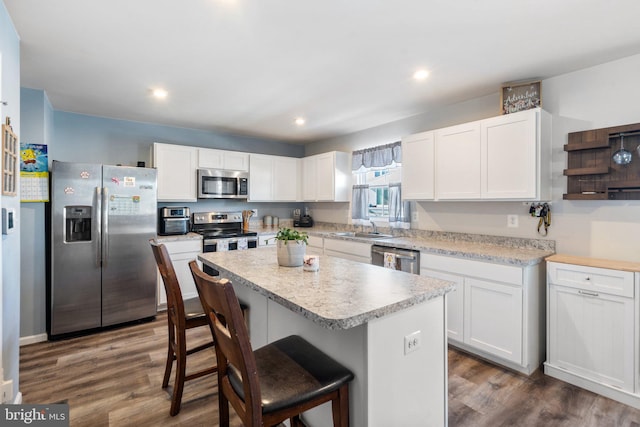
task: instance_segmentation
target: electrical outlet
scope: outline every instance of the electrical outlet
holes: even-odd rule
[[[419,217],[419,216],[417,211],[413,211],[412,214],[412,221],[418,221]]]
[[[2,381],[2,388],[1,386],[2,392],[2,403],[13,403],[13,382],[12,380]]]
[[[413,352],[419,349],[421,345],[421,331],[416,331],[404,337],[404,353],[405,355],[409,353]]]
[[[258,213],[257,209],[251,209],[252,213],[253,211],[252,217],[256,217],[257,219]]]
[[[507,218],[507,227],[511,228],[515,228],[519,227],[518,215],[508,215]]]

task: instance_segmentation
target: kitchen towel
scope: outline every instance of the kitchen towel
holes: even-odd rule
[[[384,260],[384,264],[383,264],[385,268],[391,268],[389,269],[397,270],[397,258],[396,254],[387,252],[386,251],[383,255]]]
[[[248,249],[248,240],[245,236],[244,238],[238,238],[237,243],[237,249],[240,250],[244,250]]]
[[[228,251],[229,249],[229,241],[227,240],[218,240],[216,244],[216,250],[217,252]]]

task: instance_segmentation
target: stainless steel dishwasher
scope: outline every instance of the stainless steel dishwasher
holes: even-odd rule
[[[397,248],[378,245],[373,245],[371,251],[372,265],[385,266],[385,256],[390,254],[388,265],[391,266],[395,266],[396,270],[415,274],[419,274],[420,270],[420,251]]]

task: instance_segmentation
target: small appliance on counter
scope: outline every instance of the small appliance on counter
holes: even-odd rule
[[[165,208],[160,208],[158,217],[159,221],[158,235],[166,236],[169,235],[178,235],[187,234],[190,229],[190,209],[187,207],[163,207]]]
[[[310,210],[307,208],[305,208],[305,212],[303,216],[300,218],[298,227],[311,227],[315,224],[310,214]]]
[[[299,227],[300,225],[301,213],[300,209],[294,209],[293,212],[293,223],[294,227]]]

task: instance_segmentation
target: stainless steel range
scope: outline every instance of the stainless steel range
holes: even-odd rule
[[[242,212],[202,212],[193,214],[192,225],[192,231],[203,235],[203,252],[211,252],[231,250],[243,250],[256,248],[258,240],[257,233],[243,230],[242,225]],[[209,275],[219,275],[219,272],[205,265],[202,270]]]

